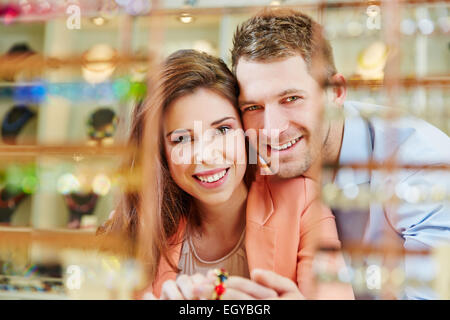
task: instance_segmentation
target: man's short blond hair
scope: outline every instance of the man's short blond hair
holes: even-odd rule
[[[335,66],[331,47],[328,41],[325,37],[323,27],[317,23],[310,17],[298,11],[290,9],[265,9],[259,13],[239,25],[234,35],[232,54],[232,67],[234,74],[240,58],[244,58],[251,61],[270,61],[300,54],[306,63],[309,72],[319,83],[323,81],[327,82],[333,75],[337,73]]]

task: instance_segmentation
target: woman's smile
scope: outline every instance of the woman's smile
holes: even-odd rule
[[[207,171],[199,172],[193,175],[193,176],[199,185],[206,188],[216,188],[222,185],[226,180],[228,176],[228,173],[230,168],[220,168],[216,169]]]

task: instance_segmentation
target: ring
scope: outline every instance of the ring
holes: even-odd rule
[[[212,296],[212,300],[221,300],[222,297],[226,290],[225,283],[225,282],[228,278],[228,273],[225,269],[221,268],[222,269],[215,269],[214,271],[216,274],[217,278],[216,278],[214,291]]]

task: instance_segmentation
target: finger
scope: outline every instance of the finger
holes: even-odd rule
[[[157,298],[152,294],[154,293],[148,292],[147,292],[142,296],[142,300],[157,300]]]
[[[254,281],[240,277],[236,276],[232,276],[226,281],[226,285],[227,289],[231,289],[239,291],[256,299],[265,299],[276,298],[278,295],[276,291],[270,288],[268,288]]]
[[[204,275],[197,273],[198,274],[194,274],[191,278],[192,282],[195,288],[196,285],[201,284],[205,282],[206,278]]]
[[[279,294],[283,294],[287,292],[295,292],[299,291],[297,285],[290,279],[277,274],[271,271],[259,269],[254,269],[251,274],[251,278],[256,282],[262,285],[262,286],[270,288],[274,290]]]
[[[226,288],[226,290],[224,294],[222,296],[222,300],[255,300],[255,298],[244,292],[230,288]]]
[[[222,300],[253,300],[256,299],[244,292],[242,292],[231,288],[227,288],[222,296]],[[204,284],[204,285],[196,287],[195,291],[194,291],[197,296],[202,300],[209,300],[213,299],[213,294],[215,290],[215,286],[210,284]]]
[[[178,276],[176,280],[176,283],[178,287],[185,299],[190,300],[194,299],[193,284],[191,279],[192,278],[185,274],[181,274],[183,275]]]
[[[213,284],[209,283],[199,283],[201,284],[196,284],[194,287],[194,295],[198,297],[201,300],[207,300],[212,299],[212,297],[214,290],[215,286]]]
[[[161,296],[161,300],[183,300],[183,296],[179,290],[174,280],[168,280],[163,283]]]
[[[207,273],[206,278],[206,280],[213,282],[217,279],[217,275],[215,270],[214,269],[210,269]]]

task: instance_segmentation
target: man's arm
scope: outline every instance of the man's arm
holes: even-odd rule
[[[341,246],[338,236],[334,217],[329,209],[321,203],[320,199],[314,199],[302,215],[301,222],[301,226],[300,241],[298,253],[297,280],[300,290],[307,298],[318,299],[354,299],[353,290],[351,284],[341,283],[316,283],[313,267],[314,259],[317,257],[319,248],[334,249],[320,252],[321,259],[319,263],[326,263],[328,272],[336,274],[346,267],[344,259],[340,250]]]
[[[446,172],[430,170],[423,170],[412,173],[403,173],[401,180],[397,182],[397,194],[400,198],[400,202],[391,206],[385,206],[386,217],[391,225],[404,240],[404,248],[411,251],[420,250],[430,250],[450,242],[450,210],[448,198],[448,190],[450,190],[450,174]],[[405,274],[406,278],[430,282],[435,277],[438,266],[431,256],[417,255],[406,255],[405,260]],[[415,288],[406,285],[405,291],[407,299],[435,299],[439,298],[429,285]]]

